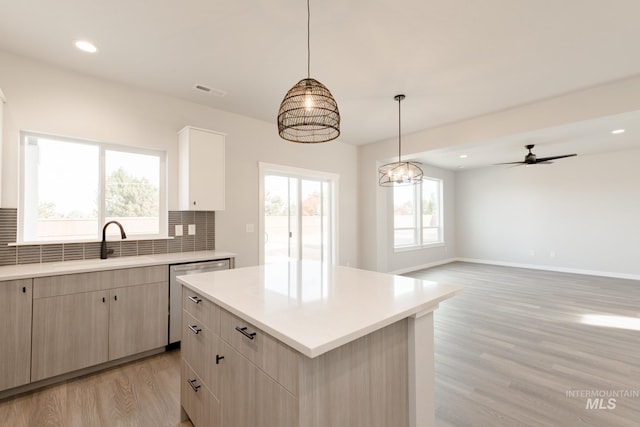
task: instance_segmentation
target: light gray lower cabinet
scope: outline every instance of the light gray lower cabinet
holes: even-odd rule
[[[166,266],[155,266],[38,278],[34,279],[31,373],[32,382],[60,375],[164,346],[168,335],[168,287]]]
[[[108,297],[109,291],[99,291],[37,299],[33,303],[33,337],[31,382],[37,381],[102,363],[108,361],[108,337],[109,305]]]
[[[31,328],[32,298],[32,279],[5,281],[0,282],[0,391],[26,384],[30,381]]]
[[[409,427],[408,338],[408,321],[404,319],[314,358],[304,356],[273,337],[194,292],[183,287],[183,332],[181,393],[182,417],[190,419],[195,427],[243,426],[260,427],[315,427],[338,426],[361,427]]]
[[[181,402],[184,411],[195,427],[241,426],[262,427],[298,427],[297,375],[299,359],[297,353],[267,335],[245,323],[195,293],[183,287],[183,324]],[[235,328],[246,327],[248,336]]]

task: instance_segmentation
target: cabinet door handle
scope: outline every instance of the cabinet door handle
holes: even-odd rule
[[[252,332],[252,333],[247,332],[247,327],[239,327],[238,325],[235,329],[249,339],[252,340],[255,338],[256,334],[256,332]]]
[[[117,301],[117,295],[114,295],[114,300]]]
[[[23,293],[26,293],[26,287],[23,287],[22,290]]]
[[[198,333],[202,331],[202,329],[197,328],[197,325],[192,325],[188,324],[188,329],[190,329],[193,333],[197,335]]]
[[[188,378],[187,382],[191,387],[194,391],[194,392],[198,392],[198,390],[201,386],[202,385],[197,385],[195,384],[197,380],[198,379],[193,379],[189,380]]]
[[[102,299],[103,304],[104,303],[106,303],[106,299],[104,296]]]
[[[197,304],[199,304],[202,300],[202,299],[196,296],[188,296],[188,299]]]
[[[216,355],[216,364],[220,364],[220,361],[225,358],[223,357],[225,356]]]

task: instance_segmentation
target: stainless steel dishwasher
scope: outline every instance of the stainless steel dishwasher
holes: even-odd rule
[[[231,269],[231,264],[230,259],[221,259],[223,260],[192,262],[194,263],[174,264],[169,266],[169,330],[168,345],[176,345],[181,340],[182,332],[182,296],[181,284],[177,282],[176,276],[194,274],[220,270]]]

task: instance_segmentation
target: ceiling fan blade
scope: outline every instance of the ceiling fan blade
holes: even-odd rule
[[[509,162],[493,164],[494,165],[509,165],[526,164],[526,162],[520,161],[518,162]]]
[[[557,159],[565,158],[575,156],[578,154],[568,154],[566,155],[555,156],[540,158],[536,159],[536,163],[539,163]]]

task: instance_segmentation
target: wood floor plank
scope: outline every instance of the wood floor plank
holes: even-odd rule
[[[0,425],[15,427],[192,427],[190,422],[180,422],[180,351],[176,350],[136,361],[131,363],[20,395],[0,402]]]

